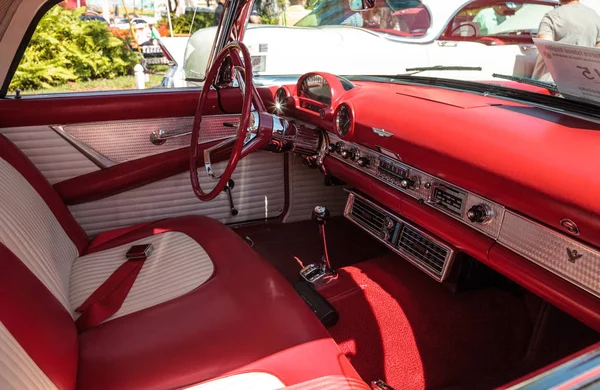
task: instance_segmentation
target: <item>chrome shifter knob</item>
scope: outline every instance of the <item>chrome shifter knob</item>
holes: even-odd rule
[[[313,209],[312,214],[312,220],[316,221],[320,224],[324,224],[326,220],[328,220],[330,216],[329,210],[326,207],[322,206],[317,206]]]

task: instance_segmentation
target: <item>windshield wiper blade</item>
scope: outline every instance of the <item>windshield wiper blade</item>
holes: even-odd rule
[[[493,73],[491,77],[504,79],[530,85],[546,89],[551,92],[555,92],[558,93],[559,91],[556,85],[552,83],[540,81],[525,77],[523,77]]]
[[[419,73],[426,71],[482,71],[482,67],[459,66],[449,66],[437,65],[435,66],[423,67],[405,68],[408,73],[404,75],[411,75]]]

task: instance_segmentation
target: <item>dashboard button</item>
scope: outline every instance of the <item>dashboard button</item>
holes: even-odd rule
[[[411,178],[405,178],[400,181],[400,187],[404,188],[402,189],[407,189],[411,187],[414,187],[415,183],[415,181]]]
[[[351,150],[345,149],[341,151],[341,155],[344,159],[348,159],[349,158],[353,160],[354,160],[355,154],[353,150]]]
[[[361,167],[367,167],[369,166],[369,162],[368,158],[364,157],[361,157],[357,159],[357,165]]]

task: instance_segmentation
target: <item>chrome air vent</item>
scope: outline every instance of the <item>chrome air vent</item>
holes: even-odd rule
[[[423,235],[422,233],[405,224],[402,228],[399,235],[397,247],[409,253],[438,277],[441,278],[444,270],[444,266],[448,257],[448,250],[437,244]]]
[[[395,252],[408,260],[436,280],[442,281],[446,278],[454,257],[454,250],[439,240],[417,228],[396,215],[363,196],[353,191],[350,192],[344,214],[348,219],[375,237]]]
[[[377,208],[372,206],[368,203],[359,198],[355,198],[352,204],[351,213],[352,217],[355,221],[360,222],[362,227],[377,235],[379,237],[384,227],[385,214]]]

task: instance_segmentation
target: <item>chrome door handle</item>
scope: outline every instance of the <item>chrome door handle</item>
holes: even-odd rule
[[[161,145],[165,143],[168,139],[191,135],[192,131],[190,130],[179,130],[167,131],[160,129],[156,131],[153,131],[150,135],[150,141],[155,145]]]

